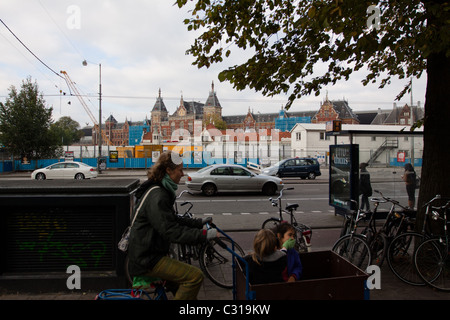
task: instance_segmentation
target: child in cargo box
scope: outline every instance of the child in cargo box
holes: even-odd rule
[[[293,226],[287,222],[283,222],[276,227],[275,232],[279,240],[279,245],[282,251],[286,252],[287,256],[287,268],[283,275],[284,280],[288,282],[292,282],[296,281],[300,279],[302,275],[302,270],[303,270],[299,254],[294,248],[295,244],[295,230]]]
[[[254,252],[244,258],[249,266],[249,284],[262,284],[278,282],[284,282],[283,272],[286,272],[287,266],[287,254],[279,249],[279,242],[274,232],[268,229],[260,229],[255,236],[253,246]]]

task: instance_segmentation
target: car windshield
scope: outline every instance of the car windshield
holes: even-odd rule
[[[197,173],[201,173],[206,171],[211,168],[211,166],[207,166],[207,167],[201,169],[197,171]]]
[[[278,167],[286,160],[283,160],[278,162],[275,164],[271,166],[273,167]]]

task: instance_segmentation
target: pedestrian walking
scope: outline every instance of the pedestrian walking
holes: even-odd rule
[[[361,204],[360,209],[363,210],[365,206],[367,211],[370,211],[370,207],[369,198],[372,194],[372,189],[370,179],[370,174],[367,170],[368,163],[361,163],[360,166],[360,171],[359,190],[359,194],[362,195],[361,200]]]
[[[414,209],[415,204],[415,200],[416,178],[416,173],[413,167],[410,163],[406,163],[404,167],[405,170],[403,176],[402,174],[402,179],[405,183],[408,197],[408,206],[410,209]]]

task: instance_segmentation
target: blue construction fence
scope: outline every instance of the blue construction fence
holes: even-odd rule
[[[30,160],[25,164],[20,160],[10,161],[12,160],[0,161],[0,172],[25,171],[32,171],[37,169],[46,167],[55,163],[66,161],[63,159],[43,159],[41,160]],[[104,157],[106,164],[106,168],[125,169],[146,169],[151,167],[154,163],[152,158],[120,158],[110,161],[110,157]],[[244,159],[237,161],[232,158],[211,158],[205,159],[205,158],[195,161],[192,159],[183,158],[184,168],[202,168],[212,164],[240,164],[246,167],[249,162],[259,165],[259,159]],[[74,158],[73,161],[82,162],[93,167],[97,167],[98,158]]]
[[[202,168],[212,164],[240,164],[247,167],[249,164],[258,166],[261,164],[259,158],[249,159],[244,158],[237,160],[233,158],[204,158],[200,160],[189,159],[183,158],[184,168]],[[0,161],[0,173],[4,172],[23,171],[32,171],[36,169],[45,167],[58,162],[64,161],[64,159],[44,159],[40,160],[32,160],[25,164],[18,160],[13,161],[9,160]],[[107,168],[124,169],[146,169],[151,167],[154,163],[152,158],[119,158],[114,161],[110,161],[109,157],[105,157]],[[97,167],[98,158],[75,158],[74,161],[82,162],[93,167]],[[410,162],[410,159],[405,159],[405,162],[398,162],[396,157],[392,157],[389,164],[392,167],[403,167],[405,163]],[[414,167],[422,167],[422,158],[414,159]]]

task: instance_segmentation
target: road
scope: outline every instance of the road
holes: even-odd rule
[[[196,217],[211,216],[216,225],[228,233],[247,250],[251,249],[251,243],[256,230],[258,230],[267,218],[278,216],[278,208],[272,206],[268,196],[258,193],[225,193],[210,197],[206,197],[197,192],[192,195],[186,194],[177,202],[190,201],[193,205],[192,211]],[[298,203],[299,207],[295,214],[297,221],[313,228],[313,250],[324,249],[329,249],[339,236],[340,227],[342,223],[342,217],[335,214],[333,207],[329,206],[328,201],[329,188],[327,180],[304,180],[288,178],[284,179],[285,187],[291,187],[295,189],[284,191],[282,203],[284,207],[288,203]],[[406,191],[401,181],[395,182],[388,178],[385,182],[372,182],[372,188],[382,191],[384,195],[392,197],[404,204],[407,203]],[[104,179],[137,178],[142,182],[146,179],[145,174],[117,176],[119,175],[100,174],[97,179]],[[4,179],[10,179],[29,180],[29,174],[20,176],[14,175],[0,177]],[[182,179],[177,194],[186,189]],[[387,205],[381,205],[381,209],[387,209]],[[179,207],[181,212],[187,207]]]

